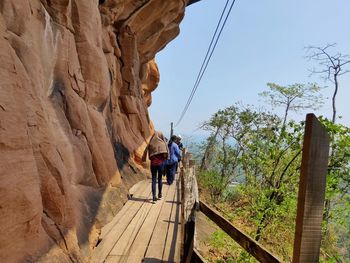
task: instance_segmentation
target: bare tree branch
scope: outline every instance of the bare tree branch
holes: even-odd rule
[[[347,70],[343,72],[338,74],[338,76],[341,76],[350,72],[350,70]]]
[[[336,119],[336,96],[339,88],[339,84],[338,77],[350,72],[350,69],[344,69],[344,67],[350,63],[350,59],[349,55],[344,55],[339,52],[332,54],[328,49],[335,47],[337,43],[328,44],[324,47],[310,46],[306,48],[308,53],[312,53],[306,57],[309,61],[312,60],[317,61],[321,69],[318,70],[314,68],[312,70],[308,70],[312,73],[309,75],[316,74],[320,74],[324,80],[328,80],[334,83],[334,90],[332,98],[332,110],[333,108],[332,122],[334,123]]]

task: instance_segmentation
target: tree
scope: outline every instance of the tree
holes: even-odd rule
[[[285,180],[294,180],[297,175],[295,165],[300,161],[301,145],[301,136],[302,126],[290,121],[287,128],[288,115],[290,111],[298,112],[307,109],[317,109],[323,104],[323,97],[318,92],[322,89],[317,85],[312,83],[306,84],[301,84],[297,83],[292,85],[283,86],[273,83],[268,83],[269,90],[258,94],[265,98],[268,104],[272,105],[272,107],[283,107],[284,111],[282,125],[277,127],[279,135],[268,140],[272,142],[269,146],[270,155],[267,158],[268,170],[266,173],[266,179],[270,184],[270,191],[268,191],[265,202],[266,205],[262,207],[261,216],[255,238],[257,241],[261,238],[262,232],[266,226],[269,217],[271,217],[271,207],[277,207],[281,205],[287,193],[281,190],[287,185]]]
[[[315,83],[303,84],[296,83],[292,85],[284,86],[279,85],[274,83],[266,83],[270,90],[260,93],[259,95],[266,99],[267,103],[272,105],[272,107],[283,107],[284,109],[283,123],[282,126],[284,127],[286,123],[289,111],[299,112],[300,110],[309,109],[319,109],[323,102],[323,98],[321,94],[319,94],[321,88],[317,85]]]
[[[253,189],[254,193],[249,193],[252,197],[252,203],[256,214],[252,216],[252,220],[256,223],[257,228],[255,238],[259,240],[265,228],[270,224],[272,220],[276,220],[276,216],[273,208],[279,209],[285,200],[289,198],[285,189],[296,189],[297,161],[300,156],[300,145],[301,133],[294,129],[289,133],[280,118],[273,114],[259,111],[240,105],[236,105],[220,110],[214,114],[212,118],[202,126],[204,129],[212,131],[212,136],[216,137],[216,152],[214,162],[202,176],[202,182],[207,185],[209,191],[214,201],[220,200],[230,180],[242,171],[245,178],[245,184],[248,188]],[[210,145],[213,140],[211,139],[208,144],[208,149],[214,149]]]
[[[199,175],[207,190],[211,193],[212,200],[231,221],[242,223],[247,226],[246,231],[250,232],[253,238],[263,243],[268,240],[278,254],[282,255],[286,261],[290,260],[291,247],[289,242],[294,236],[294,226],[296,213],[298,181],[299,181],[304,122],[297,123],[289,118],[290,111],[297,111],[302,109],[317,108],[322,104],[322,97],[318,95],[319,87],[314,84],[295,84],[284,87],[273,83],[268,83],[270,90],[263,93],[269,104],[275,107],[283,107],[283,115],[279,117],[272,113],[237,104],[219,111],[201,127],[211,131],[212,138],[215,138],[215,146],[206,147],[213,159],[207,166],[206,172]],[[349,227],[350,215],[350,129],[341,125],[320,117],[321,122],[325,125],[330,136],[332,152],[328,167],[327,186],[326,196],[329,203],[325,210],[324,231],[322,246],[322,258],[340,263],[342,259],[350,259],[350,231]],[[230,178],[234,178],[238,174],[244,176],[244,180],[229,190],[225,189]],[[282,233],[283,238],[276,239],[276,230]],[[226,205],[220,206],[222,201],[226,201]],[[208,141],[213,143],[212,139]]]
[[[332,98],[332,107],[333,111],[332,118],[332,122],[335,123],[337,115],[336,110],[336,97],[338,92],[339,86],[339,77],[345,74],[350,72],[350,59],[349,55],[345,55],[339,52],[335,53],[332,53],[328,50],[336,45],[334,42],[333,44],[328,44],[324,47],[309,46],[307,49],[308,53],[311,53],[306,57],[310,60],[314,60],[318,62],[320,69],[313,68],[311,71],[314,74],[321,74],[325,80],[331,81],[334,85],[334,90]]]
[[[328,169],[325,208],[324,212],[323,233],[323,250],[327,251],[327,257],[330,259],[335,259],[339,262],[343,262],[338,257],[350,260],[350,196],[350,128],[343,125],[334,123],[330,120],[320,117],[321,122],[325,126],[330,137],[330,148],[333,150],[329,160]]]
[[[207,141],[207,145],[202,160],[200,170],[202,172],[207,171],[213,176],[218,177],[218,181],[213,188],[214,190],[212,195],[217,199],[221,196],[223,191],[229,183],[234,173],[234,171],[237,165],[237,161],[240,151],[240,147],[231,145],[227,142],[238,119],[239,109],[237,106],[233,106],[220,110],[213,115],[210,120],[204,123],[201,128],[212,132]],[[211,161],[213,158],[216,154],[216,161],[214,166],[210,166]]]
[[[208,169],[210,165],[210,163],[213,158],[213,157],[217,143],[217,138],[224,128],[224,126],[228,124],[228,120],[226,116],[225,111],[221,110],[218,111],[218,112],[213,115],[209,121],[205,122],[201,125],[201,128],[207,131],[210,131],[211,133],[207,140],[207,146],[204,153],[203,157],[201,161],[200,171],[204,171]]]

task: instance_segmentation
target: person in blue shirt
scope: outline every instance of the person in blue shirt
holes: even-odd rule
[[[183,143],[181,142],[182,138],[182,136],[181,135],[177,135],[177,139],[176,144],[177,142],[180,151],[184,150],[183,149]]]
[[[168,143],[169,153],[169,159],[167,160],[166,167],[167,172],[166,175],[167,179],[167,183],[170,185],[173,183],[175,176],[177,164],[178,162],[181,158],[181,156],[179,148],[175,141],[177,140],[177,136],[175,135],[173,135],[169,141]]]
[[[175,143],[177,144],[180,151],[180,155],[181,154],[184,148],[183,149],[183,145],[181,141],[182,138],[181,135],[177,135],[176,138],[176,139]],[[181,159],[181,155],[179,159],[178,158],[178,163],[176,165],[176,171],[177,173],[178,169]]]

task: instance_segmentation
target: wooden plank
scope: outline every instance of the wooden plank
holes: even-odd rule
[[[164,245],[166,240],[169,223],[169,218],[171,214],[172,208],[172,204],[173,200],[169,200],[165,200],[165,202],[161,210],[161,212],[156,224],[152,238],[150,242],[150,246],[154,245],[158,246],[162,243]],[[170,192],[168,196],[174,197],[174,192],[172,191]],[[161,252],[160,251],[161,256],[163,252],[163,248]]]
[[[163,255],[163,262],[180,262],[181,235],[181,217],[180,194],[179,190],[180,184],[178,176],[177,175],[176,182],[176,192],[174,196],[174,201],[171,214],[166,242],[166,243]]]
[[[303,262],[308,263],[319,262],[319,258],[321,238],[321,225],[322,221],[325,195],[326,180],[328,160],[329,150],[329,138],[325,129],[313,114],[307,114],[306,120],[301,170],[301,175],[299,187],[297,213],[293,257],[293,263]]]
[[[128,236],[132,234],[132,230],[131,232],[130,229],[130,225],[128,221],[125,225],[123,221],[122,224],[118,225],[115,232],[117,233],[116,238],[109,238],[108,241],[108,246],[105,247],[107,248],[103,250],[103,256],[98,258],[96,256],[96,260],[92,261],[93,262],[103,262],[104,258],[108,255],[110,255],[114,248],[117,246],[120,250],[125,251],[127,248],[129,243],[125,242],[121,243],[120,240],[121,239],[126,235]],[[139,213],[134,217],[134,220],[138,220],[140,218]],[[145,210],[144,206],[142,210]],[[121,255],[124,253],[118,253]],[[131,227],[133,227],[134,223],[133,225]]]
[[[127,227],[143,206],[148,203],[148,201],[151,195],[151,188],[149,184],[149,187],[145,188],[141,194],[135,194],[134,196],[135,200],[129,200],[128,202],[134,204],[125,211],[121,210],[118,214],[118,223],[114,225],[114,227],[106,234],[104,238],[96,248],[93,252],[91,259],[91,263],[99,263],[104,261],[112,249],[126,229]]]
[[[139,191],[143,188],[143,193],[135,193],[134,198],[139,201],[135,201],[133,205],[126,204],[127,209],[124,208],[122,216],[118,215],[113,220],[113,222],[104,235],[104,238],[94,252],[91,262],[161,262],[163,256],[167,256],[167,260],[171,257],[171,262],[180,262],[180,257],[179,250],[181,242],[179,237],[180,231],[179,225],[180,215],[180,207],[178,203],[179,194],[176,188],[180,185],[177,177],[176,182],[170,187],[164,184],[163,189],[164,199],[153,204],[147,201],[151,199],[151,190],[150,183],[145,187],[139,187]],[[134,201],[129,199],[128,203]],[[173,222],[177,219],[177,223]],[[147,194],[147,197],[142,195]]]
[[[185,204],[185,200],[184,202],[185,196],[185,190],[184,192],[185,186],[184,178],[185,174],[185,170],[186,169],[182,168],[180,174],[180,185],[181,195],[181,216],[180,220],[181,224],[181,245],[180,256],[182,260],[184,257],[184,249],[185,231],[185,227],[184,229],[185,221],[185,209],[184,211]]]
[[[133,244],[135,238],[138,233],[139,230],[143,224],[149,213],[153,204],[151,203],[145,203],[135,216],[130,222],[127,226],[125,230],[113,248],[109,255],[116,255],[118,256],[129,255],[131,245]]]
[[[113,256],[109,255],[106,259],[105,261],[101,261],[101,262],[108,263],[116,263],[123,262],[125,260],[125,256]]]
[[[105,262],[104,263],[167,263],[161,260],[160,259],[154,258],[145,258],[140,260],[140,258],[132,255],[128,256],[130,257],[124,256],[108,256]],[[172,263],[170,262],[166,262],[168,263]]]
[[[152,205],[149,212],[141,224],[136,226],[133,230],[135,233],[137,230],[135,237],[129,247],[125,250],[127,257],[132,256],[134,260],[128,259],[127,262],[141,262],[145,255],[149,244],[158,219],[160,215],[160,211],[162,210],[164,203],[165,198],[156,202],[156,204]],[[169,185],[164,185],[163,193],[166,197],[169,192]],[[113,250],[111,254],[116,254]],[[122,238],[121,241],[122,243]]]
[[[154,259],[161,261],[164,253],[166,242],[169,231],[169,227],[171,218],[172,208],[174,204],[174,198],[176,194],[176,188],[174,183],[170,189],[164,203],[162,210],[158,219],[148,248],[146,253],[145,260]]]
[[[181,262],[182,257],[183,239],[182,232],[183,228],[182,227],[181,214],[182,210],[181,193],[181,184],[179,179],[178,178],[177,185],[177,192],[176,196],[177,204],[175,217],[178,222],[177,233],[177,244],[176,256],[177,262]]]
[[[129,209],[133,206],[137,205],[137,202],[128,202],[128,200],[125,204],[113,219],[111,222],[106,225],[101,229],[101,233],[99,239],[104,239],[105,237],[124,215],[127,211]],[[129,190],[129,194],[130,194],[134,197],[141,198],[148,195],[151,188],[149,180],[143,180],[135,185]]]
[[[206,263],[207,261],[200,255],[199,251],[195,248],[193,250],[192,258],[192,262],[197,263]]]
[[[283,262],[276,257],[277,256],[272,255],[269,251],[254,240],[250,237],[234,226],[227,220],[218,213],[218,212],[211,208],[204,202],[200,201],[200,210],[222,229],[250,254],[254,257],[261,262],[266,263]]]

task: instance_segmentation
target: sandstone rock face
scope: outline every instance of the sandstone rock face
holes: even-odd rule
[[[140,162],[143,151],[153,129],[147,109],[151,102],[151,93],[156,87],[159,81],[158,69],[154,61],[155,54],[179,33],[179,24],[183,17],[187,0],[0,0],[0,7],[0,262],[88,262],[89,255],[97,241],[99,229],[110,220],[127,199],[127,188],[144,177],[145,171]]]

